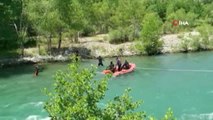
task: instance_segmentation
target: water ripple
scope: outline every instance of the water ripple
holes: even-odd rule
[[[30,106],[39,107],[43,105],[45,103],[41,101],[37,102],[31,102],[23,104],[22,106]]]
[[[206,113],[202,114],[185,114],[181,116],[181,120],[213,120],[213,113]]]
[[[28,116],[25,120],[51,120],[51,118],[49,117],[42,118],[41,116],[37,115],[32,115]]]

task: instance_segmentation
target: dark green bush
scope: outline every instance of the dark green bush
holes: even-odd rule
[[[142,47],[144,52],[149,55],[159,54],[161,51],[163,42],[158,39],[160,39],[161,29],[162,22],[160,20],[157,14],[155,13],[149,13],[145,15],[144,20],[142,24],[143,28],[142,30],[140,39],[142,43]]]
[[[110,43],[119,44],[117,43],[122,43],[130,41],[132,41],[138,36],[134,35],[134,32],[129,28],[119,28],[116,30],[111,30],[109,33],[109,37]]]
[[[81,34],[81,36],[90,36],[95,34],[95,28],[91,27],[88,27],[84,28]]]

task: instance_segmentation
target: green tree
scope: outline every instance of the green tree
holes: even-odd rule
[[[166,19],[166,13],[167,7],[169,4],[173,4],[169,1],[171,0],[150,0],[152,1],[148,0],[144,0],[145,2],[146,7],[147,5],[147,11],[152,12],[158,13],[158,14],[162,21],[165,21]]]
[[[196,44],[197,46],[197,43],[193,42],[192,41],[191,35],[187,36],[185,34],[181,34],[179,37],[181,41],[180,40],[180,45],[179,46],[182,52],[186,52],[190,51],[190,44],[191,42],[192,46]],[[195,49],[196,49],[196,47],[192,47]],[[198,46],[197,48],[199,48]]]
[[[26,6],[28,2],[27,0],[20,0],[19,3],[19,13],[20,13],[17,19],[17,21],[13,21],[14,28],[17,34],[17,40],[21,50],[21,55],[23,58],[24,54],[24,50],[25,46],[24,45],[27,41],[28,40],[27,37],[27,30],[29,25],[28,23],[27,12],[27,8]]]
[[[97,2],[93,2],[90,8],[87,9],[91,9],[91,12],[89,16],[88,17],[88,12],[86,12],[87,14],[87,19],[89,19],[89,25],[94,25],[95,27],[95,31],[98,33],[107,33],[109,31],[110,21],[111,14],[112,14],[114,9],[113,5],[110,5],[109,0],[102,0],[101,2],[101,0]]]
[[[58,12],[60,16],[59,17],[68,27],[70,29],[74,31],[75,32],[74,37],[74,41],[77,42],[78,42],[79,34],[80,31],[83,30],[85,24],[86,26],[87,22],[85,15],[84,8],[84,2],[88,2],[84,0],[81,1],[77,0],[53,0],[54,5],[55,3],[55,8]]]
[[[15,23],[14,24],[14,25],[18,38],[17,38],[19,46],[20,44],[21,54],[22,58],[24,55],[24,45],[27,41],[27,27],[25,26],[20,26],[20,27],[19,29]]]
[[[140,25],[143,19],[145,12],[145,8],[143,2],[144,1],[132,0],[118,0],[116,6],[115,11],[110,19],[112,24],[110,31],[110,41],[113,43],[119,43],[123,42],[132,41],[139,37],[140,33],[141,27]]]
[[[80,63],[74,58],[72,63],[70,64],[67,72],[58,71],[55,77],[55,81],[54,90],[52,93],[47,92],[49,99],[45,104],[45,108],[49,114],[50,117],[55,120],[87,120],[85,119],[92,120],[108,119],[106,120],[123,119],[121,120],[136,119],[141,120],[146,117],[144,112],[132,112],[139,106],[140,102],[133,102],[128,94],[130,90],[126,90],[124,94],[120,96],[115,97],[113,101],[109,102],[104,108],[98,106],[98,103],[104,98],[107,87],[107,82],[110,76],[105,77],[100,80],[96,80],[95,77],[96,72],[94,68],[88,69],[87,68],[81,69],[80,67]]]
[[[141,38],[140,38],[142,41],[142,47],[146,54],[147,53],[149,55],[157,54],[161,52],[162,44],[163,43],[159,40],[161,32],[162,28],[161,30],[162,26],[161,28],[162,23],[160,19],[156,13],[147,13],[144,18],[142,25]]]
[[[176,33],[182,31],[189,31],[196,26],[197,20],[198,15],[192,12],[188,12],[188,14],[185,9],[182,8],[178,10],[169,14],[168,14],[166,22],[164,24],[164,32],[167,33]],[[184,26],[184,25],[173,26],[172,22],[175,20],[181,21],[186,22],[184,21],[188,22],[189,25]]]
[[[27,7],[29,12],[28,13],[29,18],[32,22],[34,27],[37,31],[39,35],[45,36],[47,40],[47,46],[49,54],[51,54],[52,43],[52,39],[55,34],[58,34],[59,39],[58,42],[58,46],[59,50],[61,48],[62,34],[62,33],[65,28],[65,24],[61,19],[59,15],[59,13],[55,7],[53,0],[47,0],[45,1],[41,0],[33,1],[34,0],[30,1]]]
[[[200,21],[201,19],[201,21],[211,25],[213,25],[213,15],[212,10],[213,6],[213,2],[211,2],[211,3],[203,5],[203,9],[204,9],[201,15]]]
[[[20,14],[19,10],[18,12],[20,6],[19,3],[19,1],[5,0],[1,0],[0,3],[0,35],[0,48],[1,50],[6,49],[12,49],[17,48],[17,35],[13,25],[14,20],[15,21],[17,21],[17,19]]]
[[[200,34],[200,36],[199,37],[201,42],[200,42],[202,49],[207,50],[208,49],[212,49],[213,47],[213,37],[212,39],[213,31],[213,26],[212,26],[208,24],[204,24],[202,25],[198,27],[197,26],[197,30]]]
[[[24,53],[24,45],[27,40],[27,33],[28,23],[26,13],[26,5],[27,1],[25,0],[4,0],[0,2],[0,10],[3,12],[0,12],[0,18],[1,16],[0,23],[0,45],[1,43],[0,48],[4,48],[11,49],[9,50],[15,49],[19,46],[22,52],[21,53],[22,57]]]

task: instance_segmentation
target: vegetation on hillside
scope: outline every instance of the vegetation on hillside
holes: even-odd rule
[[[204,50],[213,49],[213,27],[211,25],[207,24],[204,24],[200,26],[195,29],[199,32],[198,35],[192,35],[191,33],[187,35],[183,34],[179,37],[181,37],[181,41],[180,48],[183,49],[181,50],[185,52],[192,51],[200,51]]]
[[[145,0],[35,0],[1,0],[0,5],[1,12],[0,13],[0,49],[6,49],[11,50],[20,48],[22,56],[23,54],[24,48],[34,45],[40,46],[43,42],[46,44],[48,53],[51,54],[52,42],[53,38],[57,38],[57,48],[60,49],[65,35],[72,36],[72,42],[78,42],[78,36],[87,36],[102,33],[108,33],[110,42],[113,43],[119,43],[136,40],[140,39],[145,51],[147,54],[154,54],[158,53],[161,46],[158,41],[159,36],[164,34],[191,31],[202,26],[207,25],[206,29],[212,29],[213,21],[213,11],[212,13],[213,4],[212,0]],[[175,20],[187,21],[189,25],[185,26],[175,26],[171,23]],[[156,26],[150,22],[157,22],[162,21],[157,27],[162,29],[155,35],[153,34],[159,30],[152,31]],[[153,13],[156,17],[146,17]],[[153,38],[149,38],[153,35],[158,37]],[[152,34],[144,36],[147,32]],[[146,23],[143,21],[151,21]],[[150,45],[153,47],[150,50]]]

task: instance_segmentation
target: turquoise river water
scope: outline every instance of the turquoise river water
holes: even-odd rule
[[[136,63],[137,68],[132,73],[112,78],[109,82],[109,89],[106,93],[106,97],[99,105],[103,105],[117,95],[121,95],[127,87],[133,88],[130,94],[134,100],[143,100],[144,102],[138,110],[142,110],[146,111],[148,115],[152,115],[161,118],[169,107],[173,109],[175,116],[180,120],[213,120],[213,52],[199,52],[201,53],[179,54],[172,54],[147,57],[128,57],[127,59],[132,62]],[[41,72],[38,77],[33,77],[33,73],[34,69],[32,65],[28,65],[10,68],[0,69],[0,120],[44,120],[48,119],[48,115],[43,108],[43,104],[46,99],[45,95],[41,92],[43,88],[51,88],[53,81],[53,76],[56,71],[60,69],[62,70],[66,69],[66,63],[49,64],[45,65],[45,69]],[[81,64],[87,68],[90,64],[96,64],[97,60],[84,60]],[[101,73],[102,68],[98,68],[97,73],[97,77],[104,77]],[[109,63],[110,59],[105,59],[105,64]]]

